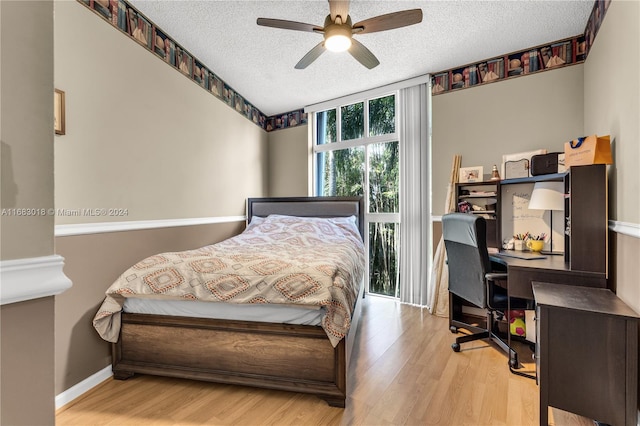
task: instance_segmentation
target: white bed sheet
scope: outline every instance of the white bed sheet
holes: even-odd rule
[[[326,311],[325,308],[319,308],[299,307],[286,305],[250,304],[252,305],[194,301],[149,299],[143,298],[127,297],[123,307],[124,312],[131,313],[163,315],[232,320],[237,320],[319,326]]]

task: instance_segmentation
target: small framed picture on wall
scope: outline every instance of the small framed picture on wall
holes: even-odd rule
[[[483,181],[483,166],[474,166],[472,167],[468,167],[460,168],[459,173],[459,183],[466,183],[479,182]]]
[[[65,92],[57,89],[54,89],[54,126],[55,134],[60,135],[65,135]]]

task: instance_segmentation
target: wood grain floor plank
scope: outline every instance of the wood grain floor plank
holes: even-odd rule
[[[80,425],[157,425],[161,426],[234,425],[517,425],[537,425],[539,397],[535,381],[514,375],[509,372],[506,354],[496,347],[485,342],[466,342],[461,352],[455,354],[450,347],[456,336],[449,332],[447,319],[430,315],[427,310],[400,304],[390,299],[367,296],[363,307],[362,318],[349,371],[347,407],[343,409],[328,406],[325,401],[311,395],[186,380],[140,375],[126,381],[109,380],[57,412],[56,421],[57,426]],[[552,425],[593,425],[587,419],[552,409]]]

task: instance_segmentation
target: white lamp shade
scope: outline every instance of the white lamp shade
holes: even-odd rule
[[[534,210],[564,210],[564,183],[557,181],[549,181],[547,182],[536,182],[533,189],[529,203],[528,208]]]

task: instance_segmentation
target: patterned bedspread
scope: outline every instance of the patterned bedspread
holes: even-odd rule
[[[351,315],[364,269],[364,248],[354,218],[307,218],[273,215],[266,218],[255,218],[243,233],[219,243],[194,250],[158,254],[144,259],[125,271],[107,291],[105,300],[93,320],[93,325],[104,340],[116,342],[119,335],[121,310],[126,296],[256,304],[288,304],[324,307],[327,313],[322,320],[322,326],[334,347],[346,336],[350,326]]]

